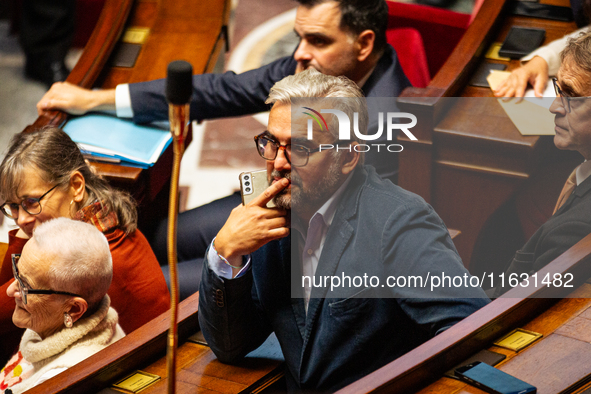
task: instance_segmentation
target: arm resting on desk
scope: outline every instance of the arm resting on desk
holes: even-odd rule
[[[291,56],[280,59],[260,68],[239,74],[230,71],[223,74],[205,74],[193,76],[193,93],[191,101],[191,119],[202,120],[230,116],[239,116],[269,110],[268,106],[264,103],[272,86],[278,81],[295,72],[296,62]],[[134,122],[141,123],[168,119],[168,105],[164,96],[165,79],[129,85],[134,118]]]
[[[40,117],[47,110],[59,109],[74,115],[80,115],[92,110],[95,111],[108,111],[115,110],[115,89],[99,90],[90,90],[82,88],[67,82],[56,82],[37,104],[37,110]]]
[[[292,57],[285,57],[260,68],[240,74],[229,71],[223,74],[205,74],[193,76],[193,94],[191,104],[191,118],[200,120],[231,116],[238,116],[267,110],[268,106],[264,103],[270,89],[274,83],[295,72],[296,62]],[[116,102],[115,89],[99,90],[88,90],[69,83],[55,83],[37,104],[37,108],[39,115],[50,109],[59,109],[74,115],[82,114],[92,110],[97,111],[116,111]],[[158,120],[168,120],[168,104],[164,95],[166,79],[129,84],[134,119],[135,123],[147,123]]]

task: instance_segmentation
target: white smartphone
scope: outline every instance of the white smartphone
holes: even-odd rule
[[[267,176],[267,169],[263,170],[259,170],[247,172],[242,172],[239,177],[240,181],[242,201],[244,206],[260,195],[265,190],[269,187]],[[272,208],[276,206],[272,200],[267,203],[267,208]]]

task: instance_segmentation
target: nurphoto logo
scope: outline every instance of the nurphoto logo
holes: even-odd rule
[[[329,113],[335,115],[338,120],[339,131],[338,136],[339,141],[351,141],[351,128],[358,140],[365,141],[374,141],[382,137],[385,127],[386,137],[387,141],[392,141],[396,136],[395,131],[400,130],[411,140],[418,140],[409,129],[417,125],[417,117],[411,113],[397,112],[378,112],[378,130],[373,134],[365,134],[359,131],[359,116],[357,112],[354,112],[353,127],[351,127],[351,122],[348,115],[342,111],[334,109],[321,109],[319,112],[309,107],[301,107],[309,112],[302,112],[312,118],[307,121],[307,140],[313,140],[313,126],[315,122],[323,132],[329,129],[326,121],[321,113]],[[353,148],[356,152],[366,152],[374,148],[380,151],[380,148],[384,148],[391,152],[401,152],[404,148],[399,144],[395,144],[374,143],[372,144],[361,144],[353,146],[343,147],[336,144],[319,144],[320,151],[324,150],[335,149],[340,150]],[[398,123],[404,119],[410,119],[409,123]],[[384,122],[384,116],[386,116],[386,122]]]

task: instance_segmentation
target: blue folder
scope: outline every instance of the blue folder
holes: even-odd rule
[[[81,150],[86,156],[100,161],[113,162],[144,168],[151,167],[157,160],[170,143],[173,138],[168,130],[148,125],[137,125],[130,120],[122,119],[107,114],[89,114],[69,120],[62,129],[79,145]]]

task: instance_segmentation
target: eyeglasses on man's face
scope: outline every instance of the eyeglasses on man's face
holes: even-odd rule
[[[13,273],[14,277],[18,284],[22,300],[25,305],[27,305],[27,298],[29,294],[35,294],[48,295],[55,294],[72,296],[77,297],[81,297],[80,295],[68,292],[49,290],[45,290],[33,289],[21,278],[19,274],[17,265],[20,258],[20,254],[12,254],[12,265]]]
[[[31,215],[36,215],[41,214],[42,208],[40,201],[59,185],[56,185],[50,189],[39,198],[29,197],[24,198],[20,203],[6,202],[0,206],[0,209],[4,215],[12,219],[17,219],[19,214],[19,208],[23,208],[25,212]]]
[[[572,97],[564,93],[558,84],[557,78],[553,76],[552,80],[555,92],[557,97],[560,97],[562,106],[564,107],[567,113],[570,113],[572,108],[571,107],[572,103],[582,102],[584,100],[589,99],[589,97]]]
[[[280,149],[283,150],[287,160],[293,167],[302,167],[308,164],[309,155],[321,151],[320,147],[312,149],[300,144],[289,144],[281,145],[276,139],[272,137],[268,131],[266,131],[254,137],[255,142],[259,155],[264,159],[270,161],[275,160]],[[339,143],[333,143],[330,145],[339,146]]]

